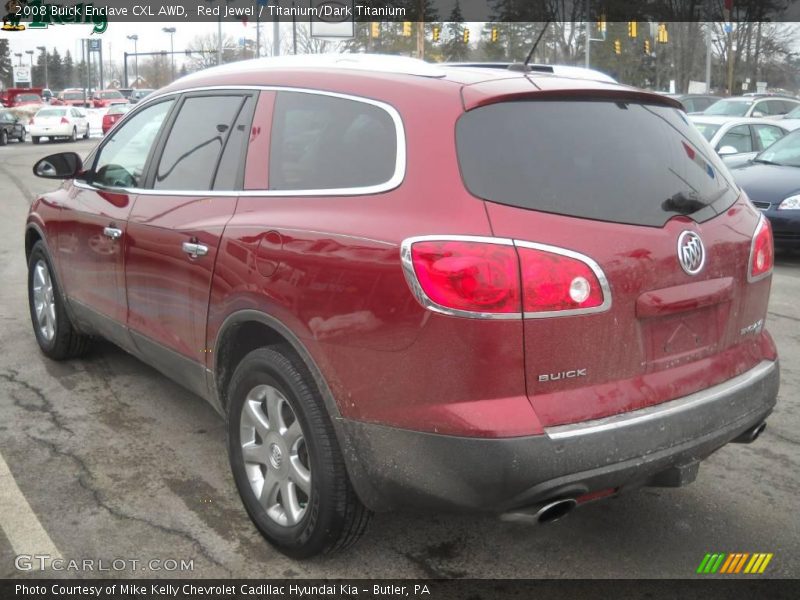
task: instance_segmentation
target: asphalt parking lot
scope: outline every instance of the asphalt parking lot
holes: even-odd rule
[[[42,576],[38,571],[18,570],[16,556],[44,554],[82,561],[126,561],[113,576],[250,577],[461,577],[488,578],[590,577],[621,578],[691,577],[706,552],[767,552],[775,554],[764,576],[800,578],[800,521],[797,514],[800,485],[800,254],[779,255],[767,324],[779,345],[782,361],[782,384],[779,402],[765,433],[754,445],[729,445],[702,464],[697,482],[684,489],[649,489],[582,508],[564,520],[542,527],[505,523],[489,516],[421,514],[377,514],[364,540],[343,555],[300,562],[285,558],[263,541],[249,521],[237,495],[226,460],[224,423],[206,403],[110,344],[97,344],[87,359],[55,364],[41,356],[31,332],[27,306],[23,227],[28,206],[34,196],[55,186],[31,174],[33,162],[47,152],[73,149],[85,155],[97,141],[40,145],[13,143],[0,149],[0,466],[0,577]],[[96,570],[45,573],[51,576],[110,576]],[[171,561],[191,563],[192,570],[173,570]]]

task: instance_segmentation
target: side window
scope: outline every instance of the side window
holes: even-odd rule
[[[783,100],[782,103],[783,105],[783,109],[782,114],[787,114],[797,108],[799,105],[793,102],[787,100]]]
[[[172,126],[162,153],[153,182],[153,190],[210,190],[217,168],[220,156],[236,119],[245,101],[245,97],[239,95],[189,96],[184,101]]]
[[[784,114],[784,109],[783,102],[778,100],[767,100],[760,105],[760,109],[764,114],[766,116],[776,116]]]
[[[736,148],[738,153],[752,152],[753,148],[750,130],[748,125],[741,125],[732,128],[726,133],[717,145],[717,150],[727,146],[731,146]]]
[[[376,186],[390,181],[396,172],[398,148],[397,132],[393,119],[387,111],[370,103],[319,94],[294,92],[278,92],[275,103],[270,151],[269,182],[271,190],[330,190]]]
[[[168,100],[147,107],[131,117],[121,128],[114,130],[110,138],[100,149],[97,155],[91,182],[99,186],[110,187],[136,188],[143,186],[142,176],[148,156],[158,133],[174,101]]]
[[[214,181],[214,190],[236,190],[240,182],[240,177],[243,173],[247,144],[249,137],[255,103],[255,97],[246,97],[233,127],[230,132],[221,157]]]
[[[773,143],[785,135],[785,132],[779,127],[768,125],[753,125],[760,151],[768,147]]]

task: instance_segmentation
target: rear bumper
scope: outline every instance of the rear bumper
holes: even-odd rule
[[[345,458],[354,485],[363,502],[373,510],[387,510],[407,506],[456,510],[507,511],[530,506],[555,497],[572,497],[598,490],[646,485],[668,470],[698,462],[765,419],[775,406],[779,383],[779,362],[763,361],[751,370],[716,386],[667,403],[594,421],[548,428],[544,435],[499,439],[469,438],[431,434],[343,420]]]

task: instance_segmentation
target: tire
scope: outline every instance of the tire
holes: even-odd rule
[[[20,143],[24,143],[26,140],[27,133],[25,129],[23,127],[23,129],[19,137],[18,136],[18,140]]]
[[[48,357],[54,360],[63,360],[83,355],[88,348],[89,338],[76,332],[66,312],[63,298],[53,273],[52,265],[42,241],[38,241],[32,249],[28,265],[28,285],[29,305],[31,320],[37,342],[42,352]]]
[[[90,128],[89,124],[87,124],[85,133],[84,134],[82,137],[85,141],[85,139],[89,139],[90,135]]]
[[[73,129],[69,139],[70,142],[76,142],[77,140],[77,131],[76,127],[73,127]]]
[[[8,141],[8,134],[6,130],[1,128],[0,133],[0,146],[3,146],[7,145]]]
[[[229,388],[228,425],[228,450],[233,476],[245,507],[252,521],[267,540],[285,554],[294,558],[306,558],[343,549],[353,544],[364,533],[371,514],[361,503],[350,484],[336,437],[322,399],[305,366],[287,344],[252,350],[240,363],[233,374]],[[270,490],[263,503],[258,498],[266,487]],[[249,460],[245,463],[243,443],[249,450]]]
[[[38,136],[32,136],[31,139],[33,144],[39,144],[40,142],[40,137]]]

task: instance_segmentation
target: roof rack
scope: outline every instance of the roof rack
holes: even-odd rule
[[[301,68],[324,68],[357,70],[403,74],[436,78],[445,77],[446,73],[440,66],[414,58],[391,55],[347,53],[328,53],[324,54],[292,55],[260,58],[237,62],[234,67],[237,71],[254,72],[272,69]],[[184,80],[194,77],[201,77],[231,69],[232,65],[221,65],[186,76]]]
[[[612,83],[618,83],[615,79],[597,70],[567,65],[529,64],[502,62],[465,62],[463,63],[442,63],[442,66],[465,68],[476,68],[505,69],[515,71],[542,73],[548,73],[556,76],[577,79],[582,79]]]

